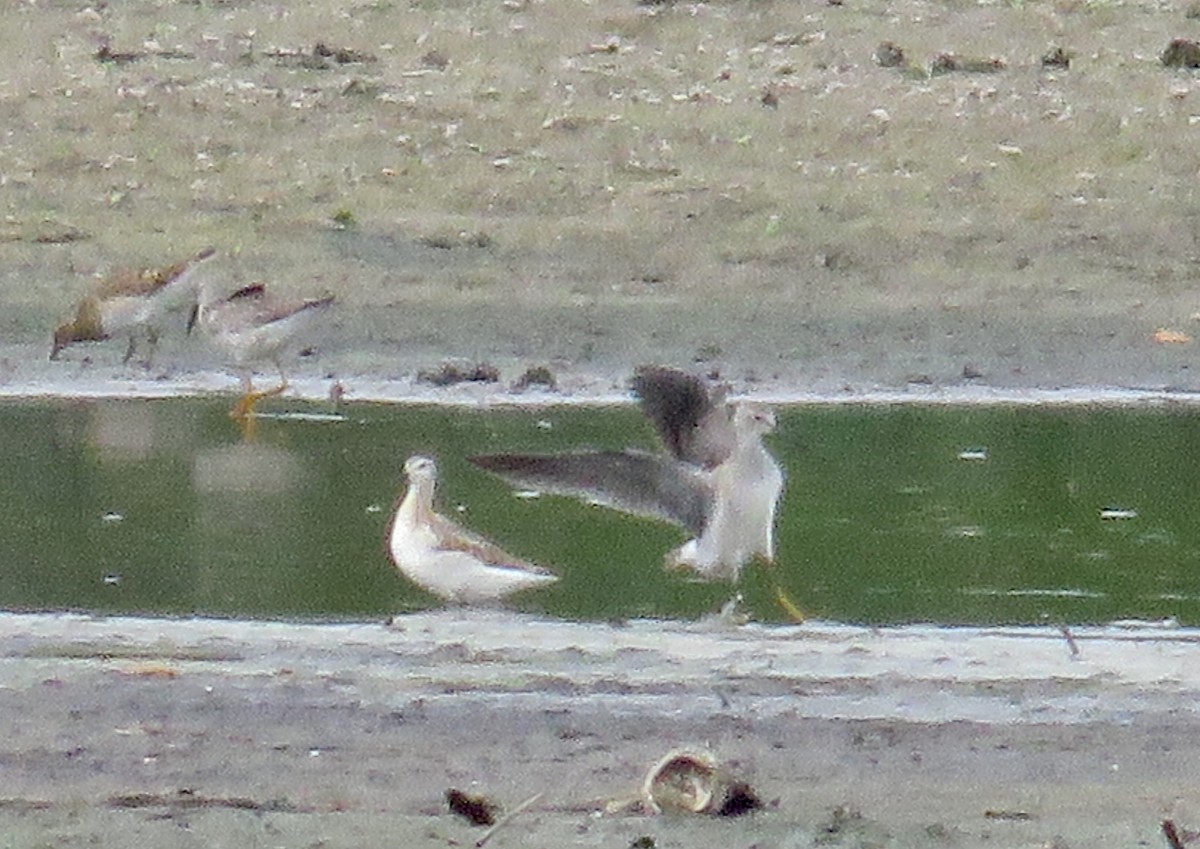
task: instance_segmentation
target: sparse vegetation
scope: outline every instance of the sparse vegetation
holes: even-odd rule
[[[0,47],[10,57],[4,205],[10,221],[59,220],[93,237],[71,245],[74,263],[88,268],[169,251],[186,237],[235,249],[245,272],[291,281],[344,276],[362,310],[469,297],[563,308],[584,299],[596,309],[764,299],[779,322],[873,310],[944,310],[946,303],[984,303],[1006,291],[1021,291],[1020,307],[1070,308],[1051,287],[1013,279],[1014,257],[1032,257],[1040,279],[1063,279],[1121,301],[1187,296],[1195,251],[1178,238],[1193,231],[1190,119],[1196,110],[1190,77],[1154,62],[1183,20],[1184,10],[1093,2],[1002,4],[954,0],[933,6],[901,2],[883,16],[859,4],[713,3],[699,17],[674,4],[605,0],[590,4],[328,2],[291,7],[282,18],[256,2],[159,4],[139,1],[86,7],[46,4],[0,12]],[[48,258],[43,274],[64,304],[75,290]],[[622,349],[621,322],[588,350],[600,358]],[[537,356],[576,351],[544,327]],[[329,239],[330,220],[373,242]],[[928,74],[940,55],[970,73]],[[153,6],[155,26],[147,39],[143,13]],[[26,285],[25,275],[0,279],[0,287]],[[465,342],[446,328],[448,352]],[[733,332],[720,343],[734,357]]]

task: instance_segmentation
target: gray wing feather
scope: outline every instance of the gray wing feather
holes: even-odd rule
[[[643,412],[654,425],[672,455],[678,459],[708,469],[721,464],[732,452],[734,438],[730,408],[725,403],[726,387],[720,386],[710,391],[699,377],[676,369],[656,366],[640,366],[635,373],[630,385],[640,401]]]
[[[705,474],[667,456],[628,450],[620,451],[575,452],[552,455],[485,455],[469,458],[473,464],[521,487],[589,500],[624,512],[663,519],[680,525],[699,536],[708,520],[712,501],[711,491]]]

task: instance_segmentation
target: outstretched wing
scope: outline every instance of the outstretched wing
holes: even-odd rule
[[[725,403],[726,387],[722,385],[710,391],[699,377],[676,369],[658,366],[642,366],[636,369],[631,384],[645,414],[655,426],[671,454],[681,460],[710,470],[727,459],[733,448],[733,431],[730,408]]]
[[[621,451],[576,452],[550,455],[485,455],[469,458],[474,465],[498,475],[515,486],[579,498],[629,513],[661,519],[678,524],[697,535],[702,532],[711,511],[712,495],[707,474],[667,456],[629,450]]]

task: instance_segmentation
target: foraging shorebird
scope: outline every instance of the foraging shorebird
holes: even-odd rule
[[[257,283],[240,289],[226,298],[212,302],[202,299],[194,307],[188,322],[189,332],[198,324],[215,345],[226,355],[241,377],[243,394],[230,413],[233,417],[243,421],[249,418],[256,403],[263,398],[280,394],[288,388],[288,381],[280,360],[283,351],[296,334],[308,326],[311,320],[334,302],[334,296],[290,302],[282,302],[269,298],[263,284]],[[259,362],[272,362],[280,373],[280,384],[270,390],[254,392],[252,380],[252,366]]]
[[[780,467],[764,446],[761,438],[775,428],[775,416],[769,408],[750,402],[726,402],[726,386],[709,391],[699,378],[677,370],[660,367],[640,367],[631,382],[643,410],[658,431],[668,451],[655,453],[639,450],[574,452],[551,455],[487,455],[470,458],[473,463],[521,487],[577,497],[624,511],[664,519],[682,526],[695,536],[665,556],[666,567],[692,569],[704,580],[737,580],[743,566],[756,556],[774,562],[774,520],[784,481]]]
[[[151,348],[146,363],[148,368],[161,330],[160,324],[168,313],[182,310],[197,301],[199,294],[193,276],[197,268],[216,253],[214,248],[208,247],[189,258],[165,267],[118,271],[100,281],[79,303],[74,318],[55,329],[50,359],[56,360],[63,349],[70,344],[87,341],[102,341],[124,332],[129,333],[129,345],[122,361],[127,363],[136,351],[138,334],[144,334]]]
[[[444,599],[465,604],[489,602],[516,591],[550,584],[558,579],[552,573],[521,560],[434,511],[433,505],[437,476],[436,462],[429,457],[417,455],[407,459],[404,468],[408,481],[408,488],[398,505],[387,532],[387,548],[392,561],[399,572],[426,590]]]

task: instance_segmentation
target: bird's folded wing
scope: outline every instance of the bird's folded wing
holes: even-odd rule
[[[663,519],[680,525],[697,535],[702,532],[710,514],[712,497],[708,474],[668,456],[632,450],[618,451],[577,452],[549,455],[484,455],[470,458],[472,463],[520,487],[579,498],[629,513]]]
[[[430,521],[442,549],[464,552],[491,566],[536,574],[551,574],[546,570],[533,564],[523,561],[486,539],[462,528],[439,515],[432,514]]]
[[[304,314],[311,310],[316,310],[332,304],[334,300],[333,295],[317,299],[310,299],[301,301],[281,302],[270,305],[269,309],[261,311],[255,318],[261,323],[281,322]]]
[[[95,296],[105,299],[119,297],[128,297],[149,295],[165,286],[169,282],[160,277],[156,269],[119,269],[97,283],[94,289]]]

